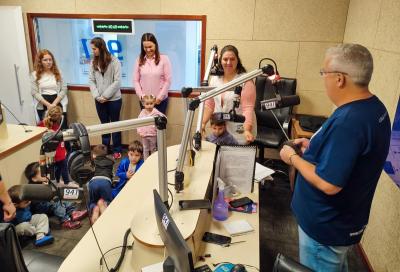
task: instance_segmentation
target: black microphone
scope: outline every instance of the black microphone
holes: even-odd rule
[[[260,102],[262,110],[263,109],[268,110],[293,106],[300,104],[300,98],[298,95],[294,95],[284,96],[277,95],[277,97],[275,98],[264,100]]]
[[[26,128],[27,124],[26,123],[22,123],[15,115],[4,103],[0,103],[0,108],[2,104],[6,110],[11,114],[18,123],[19,126],[20,124],[23,128],[25,133],[32,132],[32,130]],[[1,121],[2,121],[4,117],[2,115],[1,118],[2,116]],[[1,113],[1,109],[0,111]]]
[[[21,186],[21,193],[20,198],[21,200],[38,201],[48,201],[52,200],[57,197],[61,198],[61,200],[72,201],[81,200],[83,197],[83,193],[84,193],[82,188],[72,187],[68,187],[52,188],[52,186],[43,184],[27,184]]]
[[[214,112],[213,117],[216,121],[217,120],[229,121],[239,123],[244,123],[245,121],[245,116],[234,113],[230,113],[219,112],[215,113]]]

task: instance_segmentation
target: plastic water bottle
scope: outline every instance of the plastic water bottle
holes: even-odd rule
[[[227,219],[228,217],[228,204],[225,202],[224,197],[224,184],[222,180],[220,179],[218,179],[218,188],[219,186],[218,196],[216,200],[214,201],[213,212],[213,218],[219,221],[223,221]]]

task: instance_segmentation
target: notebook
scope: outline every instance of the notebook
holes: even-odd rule
[[[253,227],[245,220],[238,220],[236,221],[223,223],[223,224],[225,228],[231,236],[236,236],[248,233],[254,231]]]
[[[239,192],[243,194],[253,192],[254,186],[253,180],[254,180],[255,163],[257,148],[256,146],[248,145],[244,145],[242,146],[238,145],[236,146],[221,146],[218,151],[215,167],[215,180],[218,176],[225,182],[225,186],[229,186],[233,185],[237,188]]]

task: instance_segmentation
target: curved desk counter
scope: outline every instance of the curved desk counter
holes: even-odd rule
[[[158,187],[158,164],[157,152],[147,159],[141,168],[129,181],[125,187],[96,222],[93,227],[103,253],[112,248],[122,245],[124,232],[132,226],[133,236],[129,235],[128,244],[134,243],[133,249],[126,252],[125,257],[119,271],[141,271],[142,267],[161,262],[165,259],[163,244],[159,236],[155,216],[154,203],[152,190]],[[203,141],[201,151],[197,153],[195,166],[185,169],[185,190],[178,194],[174,192],[173,186],[168,186],[175,197],[170,212],[182,234],[191,248],[196,262],[198,256],[202,255],[205,250],[213,255],[220,255],[221,247],[211,248],[200,240],[205,231],[213,231],[223,234],[224,230],[221,223],[211,221],[211,213],[205,210],[179,211],[178,202],[183,199],[200,199],[205,197],[207,188],[212,172],[215,149],[215,145]],[[91,230],[89,230],[65,260],[58,271],[107,271],[103,263],[103,267],[100,266],[100,253]],[[251,239],[251,245],[257,247],[250,262],[248,257],[242,260],[249,264],[253,264],[258,267],[259,258],[258,213],[257,215],[239,214],[231,215],[229,220],[236,218],[252,217],[249,221],[257,231],[245,236],[246,240]],[[169,146],[167,152],[168,164],[168,170],[175,169],[179,146]],[[121,251],[117,249],[107,254],[105,258],[110,268],[115,266]],[[243,247],[239,244],[228,248],[223,248],[226,254],[221,255],[226,261],[230,261],[228,257],[232,251]],[[168,183],[174,183],[174,171],[168,173]],[[258,202],[258,194],[254,194],[251,198]],[[244,248],[249,247],[248,243],[243,243]],[[231,258],[237,259],[234,253]]]

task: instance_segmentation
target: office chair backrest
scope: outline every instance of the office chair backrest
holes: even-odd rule
[[[255,111],[257,119],[257,126],[262,126],[279,129],[279,126],[276,121],[270,110],[261,111],[260,102],[264,100],[276,98],[276,93],[278,93],[282,96],[295,95],[297,83],[296,79],[290,78],[283,78],[274,86],[268,78],[264,76],[258,76],[255,83],[256,85],[256,98]],[[282,124],[287,117],[292,113],[292,107],[285,107],[287,108],[275,109],[273,110],[275,114],[278,118],[281,124]]]
[[[6,223],[0,223],[0,255],[1,271],[18,272],[28,272],[27,268],[24,261],[21,249],[17,236],[15,228],[12,224]]]

